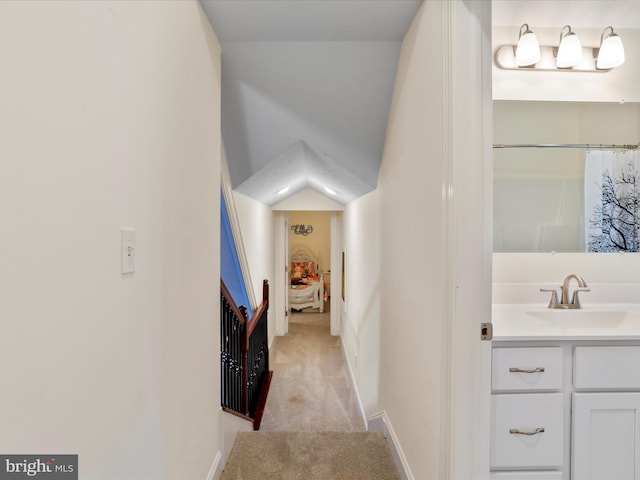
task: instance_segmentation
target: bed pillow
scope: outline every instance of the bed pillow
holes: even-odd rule
[[[305,272],[304,265],[304,263],[293,262],[291,266],[291,277],[297,279],[298,279],[302,278]]]
[[[291,278],[301,278],[305,277],[309,275],[314,275],[315,273],[314,266],[314,262],[293,262],[291,265]]]
[[[305,268],[305,274],[307,275],[311,275],[315,274],[314,266],[314,262],[306,262],[303,264]]]

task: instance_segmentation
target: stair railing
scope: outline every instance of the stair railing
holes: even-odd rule
[[[263,298],[262,303],[249,320],[245,307],[236,305],[223,281],[221,281],[221,403],[223,410],[253,421],[255,431],[259,428],[272,374],[269,370],[268,330],[267,319],[269,288],[267,280],[263,281]]]

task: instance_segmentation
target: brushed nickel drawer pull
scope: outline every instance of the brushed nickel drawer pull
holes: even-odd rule
[[[509,372],[522,373],[538,373],[546,371],[544,367],[538,367],[534,369],[522,369],[514,367],[510,367],[512,368],[509,368]]]
[[[545,432],[545,428],[536,428],[535,431],[528,432],[519,430],[517,429],[510,429],[509,432],[510,434],[527,435],[531,436],[539,433],[543,433]]]

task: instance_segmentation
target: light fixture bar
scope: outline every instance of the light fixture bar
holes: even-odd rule
[[[595,59],[597,56],[597,48],[583,48],[582,62],[570,68],[558,68],[556,53],[558,47],[548,46],[540,46],[541,59],[534,66],[526,67],[519,67],[515,62],[514,45],[502,45],[497,48],[494,57],[495,63],[500,68],[504,70],[533,71],[578,72],[582,73],[589,72],[594,72],[603,73],[609,71],[608,69],[597,69]]]
[[[572,31],[570,26],[566,25],[561,29],[559,46],[540,46],[533,32],[529,29],[529,25],[525,23],[520,27],[517,45],[500,45],[495,52],[494,59],[497,66],[502,69],[509,70],[530,71],[583,72],[606,72],[623,64],[625,60],[624,48],[620,37],[616,34],[611,26],[606,27],[602,34],[599,47],[583,47],[577,35]]]

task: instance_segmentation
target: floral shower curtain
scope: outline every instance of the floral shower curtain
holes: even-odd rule
[[[638,171],[640,166],[640,151],[590,151],[586,153],[585,170],[585,243],[587,252],[618,252],[622,251],[639,252],[639,228],[640,224]]]

